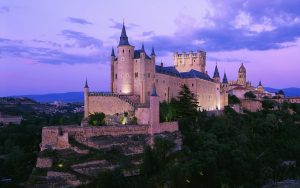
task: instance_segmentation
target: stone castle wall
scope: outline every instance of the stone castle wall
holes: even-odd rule
[[[42,151],[46,149],[63,149],[70,148],[69,139],[69,135],[77,139],[83,144],[89,138],[97,136],[111,136],[134,135],[149,135],[149,131],[150,125],[118,125],[116,126],[91,126],[87,127],[73,126],[59,126],[43,127],[42,132],[42,143],[39,145]],[[156,133],[170,132],[171,133],[179,131],[177,122],[166,122],[164,123],[160,123],[159,130],[156,130]]]
[[[96,112],[102,112],[105,114],[110,115],[114,115],[117,113],[131,112],[134,111],[134,107],[132,105],[125,101],[117,97],[113,96],[104,96],[94,95],[90,95],[88,98],[88,108],[89,114],[92,114]]]
[[[262,110],[262,102],[258,100],[254,100],[245,99],[241,100],[241,107],[251,112],[255,112],[261,110]]]

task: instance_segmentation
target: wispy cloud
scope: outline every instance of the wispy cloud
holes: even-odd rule
[[[13,40],[4,38],[0,38],[0,58],[10,57],[30,59],[39,63],[54,64],[56,65],[65,63],[68,64],[75,64],[98,63],[107,63],[107,58],[111,49],[107,47],[104,47],[102,41],[93,37],[87,35],[83,33],[69,30],[64,30],[61,35],[65,36],[68,40],[72,40],[76,43],[72,44],[61,44],[53,42],[40,40],[32,40],[33,44],[29,45],[25,42],[21,40]],[[78,48],[94,48],[93,53],[85,53],[87,54],[79,53],[75,53]],[[66,45],[72,49],[67,52],[63,50]],[[46,47],[40,47],[41,44]],[[73,54],[72,50],[74,50]]]
[[[92,23],[84,19],[80,18],[69,17],[65,20],[68,22],[77,24],[86,25],[92,24]]]
[[[10,12],[10,8],[6,6],[1,6],[0,9],[0,13],[6,13]]]
[[[122,22],[118,22],[113,19],[110,19],[110,20],[112,24],[110,27],[111,28],[118,29],[122,29],[123,24]],[[126,29],[131,29],[137,27],[139,27],[139,25],[132,23],[125,23],[126,27]]]
[[[148,32],[144,32],[143,31],[142,36],[149,36],[154,34],[154,31],[149,31]]]
[[[103,42],[101,40],[91,36],[89,36],[81,32],[70,30],[63,30],[61,33],[63,36],[69,40],[70,40],[74,41],[77,46],[81,48],[86,48],[88,47],[93,48],[91,47],[100,48],[103,46]]]

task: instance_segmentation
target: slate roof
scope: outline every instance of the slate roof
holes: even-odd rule
[[[209,81],[213,81],[212,80],[207,74],[197,71],[193,69],[188,72],[178,72],[174,66],[164,67],[162,67],[158,65],[156,65],[155,70],[156,68],[156,73],[166,74],[167,75],[183,78],[198,78]]]
[[[135,50],[134,53],[134,59],[139,59],[140,57],[140,53],[143,52],[145,53],[145,55],[146,59],[150,59],[148,60],[152,59],[146,54],[148,53],[144,52],[141,48],[141,50]]]
[[[123,22],[122,32],[121,33],[119,44],[119,46],[126,45],[130,45],[128,39],[126,32],[125,26]]]

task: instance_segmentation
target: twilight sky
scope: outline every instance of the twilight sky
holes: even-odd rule
[[[0,96],[77,91],[82,91],[87,76],[92,91],[109,91],[110,69],[109,63],[111,47],[117,47],[123,19],[124,19],[130,43],[139,49],[143,41],[148,54],[153,45],[157,55],[157,63],[163,61],[165,65],[172,65],[172,52],[207,50],[207,70],[211,76],[217,60],[222,78],[225,70],[229,80],[236,79],[239,66],[243,61],[247,70],[248,79],[253,85],[257,85],[260,79],[265,86],[278,88],[293,87],[300,87],[300,0],[276,0],[272,1],[252,0],[231,0],[226,2],[222,0],[188,0],[182,1],[162,0],[111,0],[107,1],[91,0],[53,0],[49,1],[31,0],[22,1],[18,0],[0,0]]]

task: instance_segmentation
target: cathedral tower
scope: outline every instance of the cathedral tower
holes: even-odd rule
[[[123,22],[123,26],[122,30],[118,47],[117,66],[117,71],[116,69],[114,74],[115,74],[114,78],[116,85],[116,93],[121,94],[133,94],[133,66],[134,50],[134,46],[131,46],[129,43],[125,27]]]
[[[238,78],[237,83],[244,86],[246,85],[246,69],[243,64],[244,63],[242,63],[239,69],[238,74]]]
[[[220,78],[218,69],[217,64],[216,64],[214,72],[213,79],[215,83],[220,83]]]

